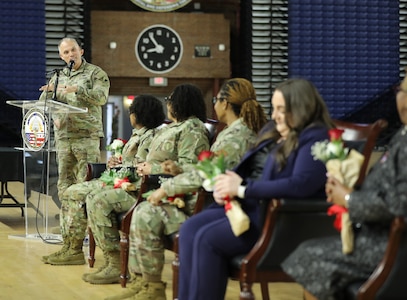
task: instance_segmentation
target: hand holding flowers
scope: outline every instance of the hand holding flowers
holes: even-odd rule
[[[106,148],[107,151],[111,151],[115,157],[122,159],[121,158],[122,152],[124,147],[127,142],[127,141],[123,139],[117,138],[109,145]]]
[[[130,183],[134,181],[135,181],[134,175],[133,171],[129,168],[123,167],[125,168],[115,169],[111,169],[105,170],[102,174],[99,179],[100,180],[106,185],[110,185],[114,188],[123,188],[128,185],[125,183]]]
[[[345,255],[353,251],[353,231],[346,204],[345,195],[350,193],[359,176],[360,169],[363,163],[364,159],[363,155],[354,150],[350,150],[344,147],[342,136],[344,130],[338,129],[332,129],[329,131],[330,141],[317,142],[311,147],[311,152],[315,160],[320,160],[325,163],[328,173],[328,178],[326,186],[327,201],[337,203],[328,208],[328,215],[337,215],[333,226],[341,232],[342,244],[342,250]]]
[[[203,188],[207,191],[212,192],[215,182],[215,177],[225,172],[226,168],[224,158],[222,154],[218,156],[214,153],[208,150],[204,150],[199,154],[198,158],[198,162],[196,166],[195,166],[199,173],[199,175],[205,180],[202,184]]]
[[[198,158],[199,161],[196,167],[204,181],[202,185],[206,191],[213,191],[213,195],[216,202],[220,205],[224,205],[225,213],[231,226],[232,231],[236,237],[247,231],[250,225],[250,219],[241,207],[241,203],[233,199],[237,194],[238,187],[242,181],[242,178],[234,172],[230,171],[226,171],[226,169],[223,155],[216,156],[212,151],[202,151]]]

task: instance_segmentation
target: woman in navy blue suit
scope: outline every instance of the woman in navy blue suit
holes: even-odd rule
[[[272,101],[273,112],[271,116],[272,121],[262,132],[255,147],[248,151],[234,171],[229,171],[217,177],[214,192],[215,203],[200,213],[190,218],[181,226],[179,244],[180,265],[179,300],[210,300],[224,299],[228,278],[228,262],[231,257],[246,253],[252,248],[260,233],[261,226],[259,218],[259,202],[264,199],[287,197],[298,198],[325,195],[326,169],[322,162],[314,160],[311,154],[311,147],[315,142],[328,139],[328,130],[333,127],[326,105],[313,84],[305,79],[289,79],[278,86],[273,94]],[[243,209],[250,218],[250,229],[236,238],[233,233],[223,207],[226,196],[240,201]]]

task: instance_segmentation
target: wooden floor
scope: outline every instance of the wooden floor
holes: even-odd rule
[[[86,265],[76,266],[52,266],[41,262],[41,257],[59,250],[61,245],[44,242],[38,238],[33,238],[26,234],[25,221],[19,208],[6,208],[0,207],[0,240],[1,262],[0,298],[9,300],[18,299],[40,299],[44,300],[53,299],[63,300],[82,299],[103,299],[108,296],[120,293],[122,289],[119,284],[103,285],[92,285],[83,281],[81,277],[83,273],[94,271]],[[302,288],[295,284],[270,284],[270,298],[280,300],[291,300],[302,299]],[[170,263],[173,257],[172,252],[166,252],[167,263],[163,275],[163,280],[167,282],[167,299],[171,300],[171,273]],[[9,191],[20,201],[24,202],[22,194],[22,183],[9,183]],[[59,211],[53,202],[47,205],[48,212],[49,226],[54,226],[58,222],[54,217]],[[237,282],[229,282],[226,299],[238,299],[239,288]],[[31,227],[28,232],[35,230],[35,211],[32,207],[26,211]],[[103,263],[100,249],[97,249],[95,269]],[[259,285],[254,285],[256,299],[261,299]],[[2,203],[11,203],[10,199],[4,199]]]

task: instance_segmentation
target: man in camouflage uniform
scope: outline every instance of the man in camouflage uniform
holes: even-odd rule
[[[55,98],[59,101],[66,103],[72,106],[89,109],[87,113],[73,114],[67,114],[61,113],[53,115],[56,151],[57,151],[58,175],[58,195],[61,200],[64,191],[72,184],[85,181],[88,162],[100,162],[100,138],[104,138],[102,119],[102,106],[106,104],[108,98],[110,83],[108,76],[100,67],[88,63],[82,56],[84,51],[74,38],[63,38],[58,45],[60,58],[68,65],[64,69],[55,73],[48,84],[41,87],[42,93],[39,100]],[[58,75],[58,84],[55,89],[56,76]],[[54,90],[56,92],[53,98]]]

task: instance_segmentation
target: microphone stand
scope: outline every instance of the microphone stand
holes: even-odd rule
[[[53,92],[52,99],[53,100],[57,101],[57,88],[59,81],[59,74],[60,70],[56,69],[55,71],[56,75],[55,83],[54,84],[54,88]]]

